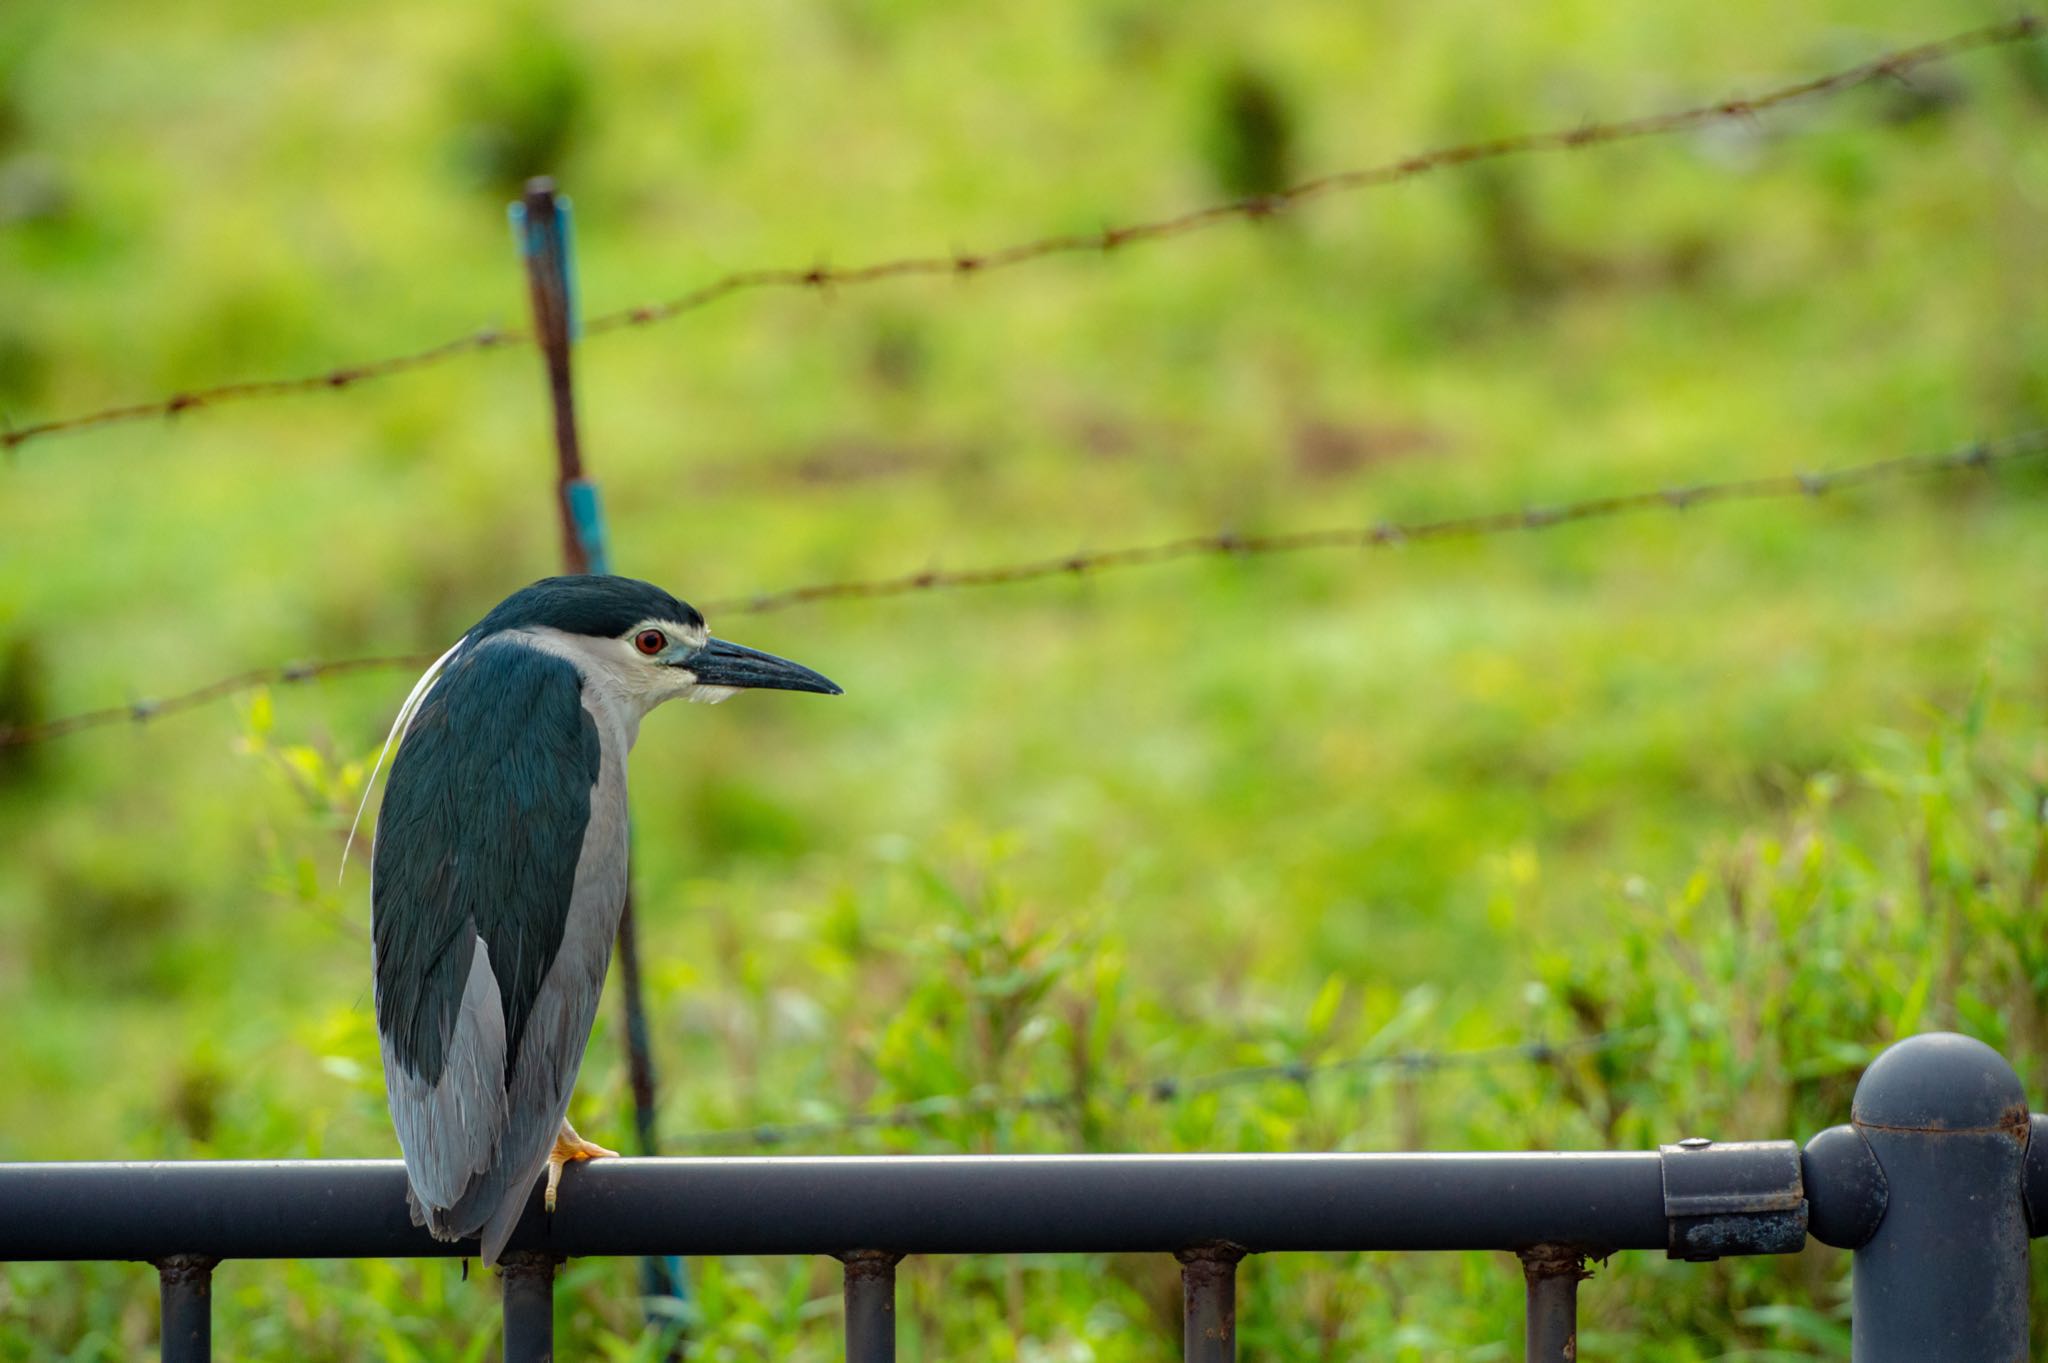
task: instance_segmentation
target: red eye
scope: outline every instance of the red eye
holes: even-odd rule
[[[664,651],[669,643],[663,631],[649,628],[638,633],[634,640],[635,647],[644,655],[651,656],[657,655]]]

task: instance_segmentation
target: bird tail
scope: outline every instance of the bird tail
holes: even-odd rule
[[[443,1241],[456,1241],[475,1234],[474,1228],[466,1232],[451,1221],[448,1209],[436,1208],[422,1202],[408,1181],[407,1200],[411,1221],[416,1226],[424,1227],[435,1239]]]
[[[508,1195],[483,1228],[481,1238],[483,1264],[487,1266],[496,1265],[510,1237],[526,1210],[528,1198]]]
[[[481,1241],[481,1259],[486,1268],[495,1266],[538,1190],[538,1168],[522,1179],[509,1180],[489,1179],[490,1187],[472,1187],[454,1208],[442,1208],[423,1202],[408,1180],[407,1199],[412,1224],[425,1228],[437,1241],[454,1242],[475,1238]]]

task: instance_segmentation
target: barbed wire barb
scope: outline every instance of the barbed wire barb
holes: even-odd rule
[[[1375,188],[1454,167],[1519,155],[1584,148],[1682,132],[1720,121],[1759,121],[1762,112],[1793,103],[1833,95],[1877,79],[1903,79],[1910,71],[1976,50],[2030,40],[2042,33],[2042,19],[2029,13],[1885,55],[1751,97],[1726,97],[1686,109],[1472,142],[1320,176],[1271,193],[1202,207],[1175,216],[1081,233],[1062,233],[991,250],[904,257],[851,267],[758,268],[732,272],[664,301],[638,304],[585,319],[584,337],[660,324],[741,293],[782,289],[811,290],[829,298],[835,289],[917,276],[967,277],[1060,255],[1089,252],[1107,255],[1134,244],[1160,241],[1234,221],[1261,221],[1326,196]],[[12,452],[33,439],[183,413],[224,403],[322,391],[356,391],[367,382],[530,340],[528,332],[489,326],[406,355],[342,366],[312,376],[240,381],[186,389],[163,399],[128,403],[0,430],[0,453]]]
[[[698,603],[709,614],[758,615],[807,604],[1016,584],[1053,577],[1085,578],[1098,573],[1200,557],[1242,558],[1340,548],[1389,548],[1430,541],[1532,532],[1653,510],[1683,513],[1710,503],[1814,498],[1815,474],[1790,473],[1590,497],[1537,510],[1512,509],[1425,521],[1262,534],[1226,531],[1088,553],[1077,553],[985,568],[947,571],[930,568],[897,577],[839,581]],[[384,669],[422,670],[439,655],[436,651],[317,662],[304,661],[244,671],[173,696],[92,710],[53,720],[0,727],[0,750],[51,740],[108,724],[157,718],[261,686]],[[2001,464],[2048,455],[2048,427],[1993,440],[1977,440],[1957,451],[1900,456],[1837,469],[1821,477],[1826,488],[1843,489],[1920,476],[1982,470]]]

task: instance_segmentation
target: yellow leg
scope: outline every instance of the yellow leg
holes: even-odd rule
[[[556,1138],[548,1160],[548,1173],[544,1202],[545,1209],[549,1214],[555,1211],[558,1187],[565,1165],[571,1161],[617,1157],[617,1152],[588,1141],[579,1136],[565,1118]]]

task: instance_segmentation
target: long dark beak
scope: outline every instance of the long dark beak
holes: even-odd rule
[[[842,688],[818,673],[789,660],[716,638],[710,638],[702,648],[674,663],[693,673],[700,684],[745,689],[777,689],[837,695],[842,693]]]

